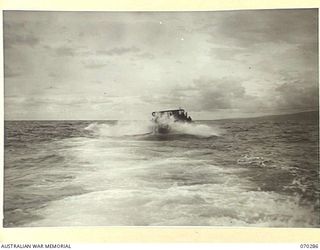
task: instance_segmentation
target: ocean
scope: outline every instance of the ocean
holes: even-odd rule
[[[162,135],[153,134],[150,121],[5,121],[4,174],[4,227],[99,226],[207,226],[230,227],[319,227],[319,141],[318,112],[307,112],[296,114],[255,118],[208,121],[196,121],[191,124],[178,124],[170,134]]]

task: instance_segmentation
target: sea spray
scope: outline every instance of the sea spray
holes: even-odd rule
[[[151,121],[119,121],[114,124],[98,123],[92,123],[84,129],[90,131],[96,134],[102,136],[112,137],[133,136],[152,134],[154,133],[154,129],[152,128],[156,125]],[[165,122],[170,126],[170,134],[179,135],[190,135],[207,138],[207,137],[218,136],[220,135],[221,131],[218,127],[214,127],[213,125],[209,126],[205,124],[198,123],[194,122],[192,123],[174,122],[169,120]]]
[[[89,125],[84,129],[90,131],[91,131],[96,134],[101,136],[114,137],[131,136],[148,134],[152,132],[152,125],[151,121],[118,121],[114,124],[100,123],[96,123],[96,122]]]
[[[181,123],[177,122],[170,125],[172,126],[172,130],[171,133],[182,134],[192,135],[206,138],[207,137],[218,136],[221,134],[221,130],[218,127],[210,126],[204,124],[196,123]]]

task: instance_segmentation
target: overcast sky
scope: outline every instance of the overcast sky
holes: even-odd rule
[[[151,111],[181,107],[185,108],[194,119],[210,119],[234,117],[244,117],[295,112],[318,109],[318,10],[261,10],[255,11],[197,12],[75,12],[24,12],[4,11],[5,96],[5,119],[149,119]]]

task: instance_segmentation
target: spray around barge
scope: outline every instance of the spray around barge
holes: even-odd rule
[[[174,123],[191,123],[192,119],[184,109],[180,108],[179,109],[156,111],[152,112],[153,131],[154,133],[165,134],[169,133],[172,129]]]

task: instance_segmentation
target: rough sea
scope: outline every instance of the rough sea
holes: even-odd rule
[[[192,124],[178,124],[171,133],[166,135],[153,135],[150,121],[5,121],[4,218],[4,227],[65,226],[208,226],[231,227],[319,227],[319,145],[318,112],[310,112],[298,114],[244,119],[236,119],[213,121],[197,121]]]

